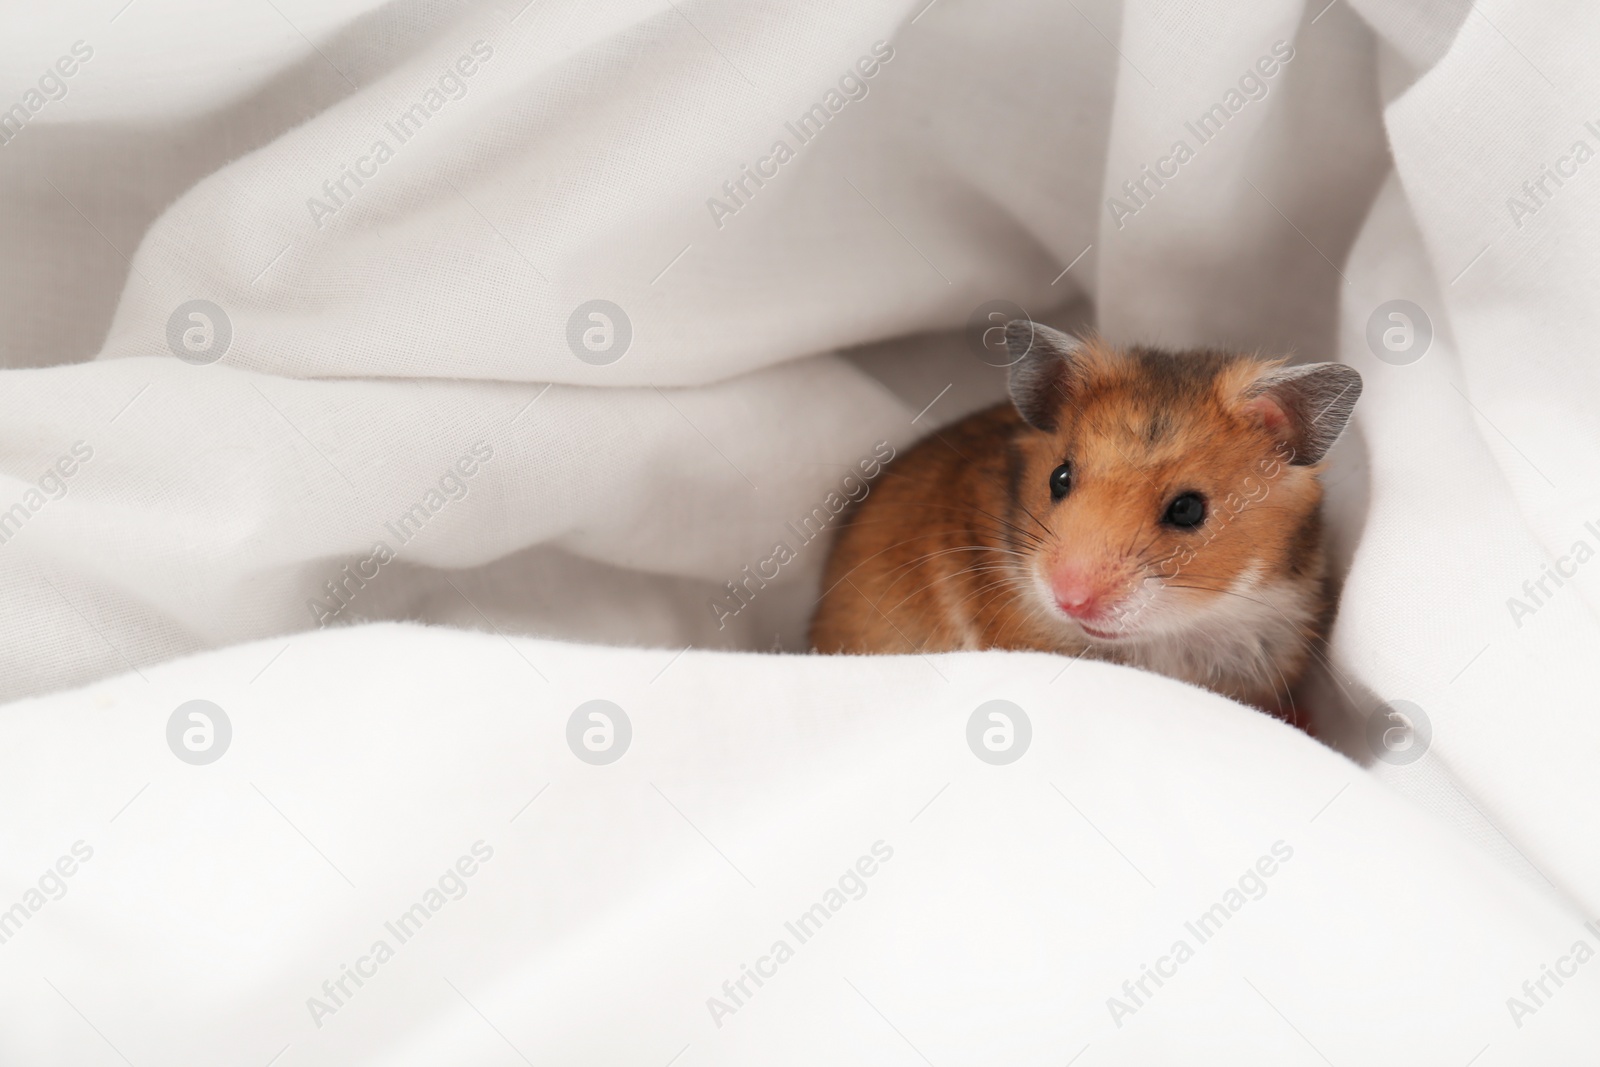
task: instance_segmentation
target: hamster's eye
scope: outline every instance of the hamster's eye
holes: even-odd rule
[[[1173,499],[1166,510],[1162,521],[1169,525],[1180,528],[1192,528],[1202,523],[1206,516],[1206,504],[1204,498],[1196,493],[1191,492],[1181,494]]]
[[[1049,478],[1050,492],[1053,500],[1059,500],[1065,497],[1070,492],[1072,485],[1072,471],[1070,463],[1063,463],[1053,470]]]

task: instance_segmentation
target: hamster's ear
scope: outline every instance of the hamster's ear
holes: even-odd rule
[[[1011,360],[1008,388],[1009,394],[1021,417],[1031,426],[1044,432],[1054,432],[1059,426],[1060,405],[1066,400],[1070,386],[1081,370],[1079,359],[1084,345],[1076,337],[1026,319],[1015,319],[1006,325],[1006,341]]]
[[[1345,429],[1362,390],[1362,378],[1353,368],[1337,363],[1318,363],[1276,369],[1256,379],[1243,392],[1243,414],[1259,421],[1266,429],[1291,449],[1291,465],[1311,465],[1321,462]]]

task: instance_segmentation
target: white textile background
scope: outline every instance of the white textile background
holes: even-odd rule
[[[1362,718],[1383,700],[1413,701],[1433,724],[1423,762],[1377,770],[1578,915],[1600,916],[1600,723],[1595,713],[1600,572],[1576,546],[1600,547],[1600,383],[1594,357],[1600,155],[1600,11],[1578,0],[1183,4],[875,0],[851,3],[511,0],[503,3],[100,0],[11,13],[0,41],[0,109],[21,103],[28,120],[0,148],[0,518],[0,586],[7,606],[0,695],[13,700],[108,678],[124,706],[170,658],[269,637],[291,676],[303,648],[353,650],[329,716],[367,722],[396,629],[318,636],[314,602],[351,567],[379,566],[335,620],[410,619],[652,650],[800,648],[825,545],[812,545],[724,629],[707,603],[883,440],[901,446],[972,405],[987,385],[958,341],[905,337],[960,328],[981,302],[1007,298],[1040,316],[1083,306],[1113,341],[1237,345],[1349,362],[1367,382],[1329,503],[1346,580],[1326,704],[1330,736],[1358,752]],[[766,694],[790,683],[822,686],[872,721],[910,661],[823,667],[710,659]],[[9,775],[46,774],[93,689],[7,712]],[[598,298],[624,309],[632,342],[615,363],[585,363],[567,341],[574,309]],[[1380,360],[1368,339],[1372,316],[1393,299],[1413,302],[1432,327],[1427,353],[1409,364]],[[1215,703],[1124,672],[1092,672],[1110,717]],[[221,309],[227,350],[208,366],[174,358],[168,326],[193,299]],[[707,206],[784,138],[794,153],[730,215]],[[67,827],[46,819],[3,853],[21,885]],[[1189,128],[1272,55],[1280,61],[1204,143]],[[573,662],[623,672],[666,655],[572,648]],[[812,141],[787,129],[833,89],[841,105]],[[847,100],[840,83],[881,40],[892,52]],[[352,738],[338,751],[353,782],[384,773]],[[33,91],[64,56],[79,56],[60,100]],[[387,526],[420,502],[432,516],[403,544]],[[685,702],[685,729],[699,730],[733,706]],[[1146,177],[1182,138],[1193,150],[1158,187]],[[390,127],[420,101],[428,117],[403,140]],[[219,985],[226,1011],[244,1012],[254,992]],[[1013,657],[973,658],[999,686]],[[1565,946],[1529,949],[1527,975]],[[839,351],[883,342],[890,358]],[[396,707],[400,729],[427,705]]]
[[[752,1064],[1153,1064],[1535,1064],[1584,1062],[1600,1001],[1592,960],[1516,1028],[1504,1002],[1592,931],[1339,756],[1280,722],[1157,676],[1084,661],[1063,678],[1054,657],[1002,653],[860,659],[611,649],[381,624],[303,637],[267,669],[279,642],[249,644],[11,706],[0,723],[0,807],[27,817],[6,830],[6,893],[18,892],[78,842],[93,854],[0,950],[0,1060],[20,1064],[270,1063],[279,1065]],[[174,760],[162,733],[172,707],[199,694],[229,710],[234,741],[219,761],[199,768]],[[1033,743],[1017,763],[992,767],[974,758],[963,735],[973,706],[998,697],[1032,710]],[[634,739],[616,763],[588,766],[563,743],[569,710],[597,695],[627,709]],[[481,841],[475,871],[445,886],[426,918],[389,929]],[[839,880],[880,842],[889,855],[855,883]],[[832,908],[822,920],[789,930],[815,904]],[[1169,976],[1129,995],[1147,967]],[[72,760],[40,761],[38,751],[71,751]]]

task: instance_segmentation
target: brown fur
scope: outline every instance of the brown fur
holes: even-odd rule
[[[978,648],[1027,649],[1095,657],[1157,669],[1271,710],[1284,706],[1328,614],[1321,533],[1319,467],[1291,465],[1279,425],[1246,395],[1253,381],[1282,365],[1237,354],[1208,351],[1171,354],[1140,348],[1121,351],[1093,339],[1084,344],[1071,387],[1063,385],[1056,431],[1035,430],[1009,403],[981,411],[929,436],[889,466],[879,487],[846,520],[828,564],[810,638],[825,653],[926,653]],[[1262,650],[1270,669],[1232,672],[1198,660],[1173,666],[1135,641],[1093,641],[1063,615],[1034,579],[1068,556],[1088,562],[1102,579],[1134,593],[1158,582],[1160,606],[1132,624],[1170,627],[1181,641],[1184,619],[1217,627],[1215,611],[1230,598],[1252,596],[1227,589],[1253,567],[1265,582],[1304,596],[1308,609],[1284,627],[1286,644]],[[1170,499],[1182,492],[1201,492],[1209,502],[1206,522],[1186,531],[1160,522]],[[1049,475],[1064,460],[1072,463],[1075,483],[1066,498],[1053,501]]]

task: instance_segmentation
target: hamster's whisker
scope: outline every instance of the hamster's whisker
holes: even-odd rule
[[[984,552],[995,551],[981,546],[961,546],[934,551],[890,570],[888,574],[892,575],[899,571],[906,571],[920,563],[933,558],[954,553],[979,551]],[[963,567],[951,572],[955,575],[981,573],[983,568],[979,567]],[[885,595],[897,585],[906,575],[896,578],[885,587]],[[1003,561],[997,561],[986,565],[990,568],[1011,567],[1012,565]],[[1012,552],[1007,554],[1025,558],[1024,554]]]
[[[980,605],[972,609],[972,614],[975,618],[982,610],[1004,595],[1011,595],[1014,599],[1026,604],[1028,599],[1022,595],[1027,586],[1026,579],[1015,575],[1004,581],[994,583],[997,588],[995,594],[987,599]],[[981,589],[963,599],[962,604],[985,591]]]
[[[1150,539],[1135,555],[1142,562],[1145,554],[1161,536],[1161,532],[1158,528]],[[1137,536],[1137,530],[1134,535]],[[1130,545],[1133,539],[1131,537]]]
[[[975,514],[999,524],[1000,528],[1009,531],[1026,542],[1039,547],[1044,546],[1045,542],[1039,535],[1028,529],[983,509],[973,508],[960,508],[954,506],[920,502],[903,504],[895,502],[890,507],[911,507],[954,512],[969,519]],[[862,526],[884,523],[893,523],[894,519],[880,519],[870,523],[852,523]],[[1006,539],[995,530],[984,530],[991,535]]]
[[[896,548],[923,540],[930,536],[926,533],[920,532],[909,537],[893,543],[873,553],[859,562],[847,572],[846,576],[851,575],[884,554]],[[823,595],[824,596],[840,583],[836,581]],[[892,522],[892,520],[877,520],[885,522]],[[992,549],[999,552],[1001,549]],[[818,597],[819,602],[823,597]],[[997,536],[991,531],[991,535]]]
[[[914,590],[885,611],[894,611],[919,593],[931,588],[935,585],[951,579],[999,572],[1003,573],[1009,571],[1012,565],[1004,562],[998,562],[951,572],[937,578]],[[892,583],[889,588],[894,588]]]
[[[1044,523],[1024,504],[1019,499],[1015,504],[1025,513],[1050,537],[1052,541],[1060,540],[1054,530]]]
[[[966,552],[993,553],[1007,555],[1026,560],[1026,554],[1013,550],[981,546],[962,545],[938,549],[925,553],[897,566],[895,570],[913,566],[919,563],[946,555]]]

